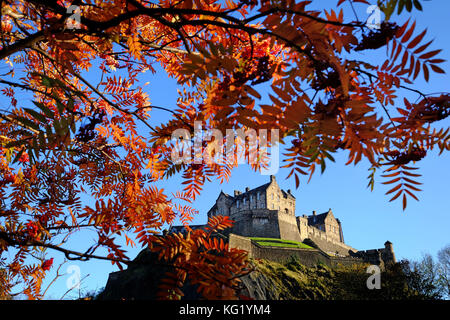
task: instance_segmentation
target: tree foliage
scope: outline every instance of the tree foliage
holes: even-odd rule
[[[162,259],[174,259],[179,271],[168,278],[165,297],[179,297],[178,287],[190,276],[207,297],[218,297],[220,289],[229,297],[237,280],[246,270],[243,255],[212,239],[209,234],[231,223],[225,217],[210,222],[211,230],[190,232],[187,236],[175,235],[162,239],[154,236],[166,225],[178,218],[187,226],[197,211],[189,205],[213,177],[225,182],[238,162],[236,158],[198,164],[175,163],[170,156],[176,144],[170,137],[175,129],[183,128],[193,132],[195,121],[201,121],[203,129],[278,129],[287,151],[283,158],[298,186],[303,175],[311,177],[318,166],[323,170],[336,152],[348,150],[348,164],[358,164],[364,158],[371,163],[373,171],[382,170],[392,200],[401,199],[405,209],[409,197],[417,199],[420,175],[411,164],[424,158],[428,151],[437,148],[441,153],[450,149],[449,129],[436,129],[434,125],[449,115],[449,94],[429,95],[411,87],[418,77],[430,82],[434,73],[442,73],[440,51],[432,44],[425,30],[417,30],[413,19],[397,24],[386,19],[377,30],[372,30],[356,18],[344,16],[343,6],[365,1],[337,1],[337,9],[311,10],[310,1],[242,0],[187,0],[41,1],[1,0],[0,57],[12,68],[0,77],[5,102],[0,113],[0,195],[0,252],[14,252],[12,260],[0,259],[0,269],[6,272],[4,289],[20,282],[29,298],[41,298],[41,281],[53,263],[47,252],[60,251],[69,259],[87,260],[93,258],[109,260],[121,267],[129,262],[125,249],[118,244],[118,239],[159,250]],[[142,73],[160,70],[178,81],[180,88],[176,107],[151,105],[144,88]],[[97,241],[84,251],[71,250],[64,245],[71,236],[86,228],[96,231]],[[422,9],[419,1],[380,1],[381,7],[388,17],[403,10]],[[387,48],[387,58],[379,64],[349,58],[353,52]],[[170,195],[153,183],[180,173],[183,179],[182,189]],[[394,109],[394,100],[406,90],[418,93],[419,101],[404,101]],[[156,125],[151,120],[152,110],[166,110],[169,116],[166,122]],[[264,85],[269,86],[268,103],[261,103]],[[258,161],[253,167],[256,171],[266,166],[266,161]],[[81,197],[87,194],[93,198],[92,203],[83,203]],[[206,141],[202,146],[205,150],[217,141]],[[107,249],[108,255],[96,254],[100,248]],[[368,184],[373,186],[373,173]]]

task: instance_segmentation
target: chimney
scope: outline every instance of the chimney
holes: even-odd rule
[[[289,189],[287,190],[290,195],[291,193],[291,189]]]
[[[234,196],[237,196],[241,194],[241,192],[237,190],[234,190]]]
[[[274,175],[270,175],[270,180],[271,182],[275,180],[275,176]]]
[[[316,216],[316,212],[317,211],[313,210],[313,215]]]
[[[246,192],[249,192],[251,190],[249,189],[251,188],[247,187],[245,188]]]

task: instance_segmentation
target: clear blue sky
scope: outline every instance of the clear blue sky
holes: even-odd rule
[[[390,240],[393,244],[397,258],[419,259],[424,252],[435,255],[438,250],[450,243],[450,190],[449,186],[450,176],[450,155],[445,153],[438,158],[436,152],[431,152],[424,160],[417,164],[420,168],[422,186],[424,191],[418,194],[420,201],[409,199],[407,209],[403,212],[400,201],[392,202],[384,194],[389,188],[377,182],[373,192],[366,188],[369,164],[365,162],[357,166],[345,166],[347,153],[337,154],[335,164],[330,163],[322,176],[317,172],[308,185],[305,178],[297,190],[294,180],[285,180],[288,172],[282,169],[275,175],[282,189],[291,189],[296,197],[296,215],[311,214],[313,209],[323,213],[330,208],[342,222],[345,242],[360,250],[383,247],[385,240]],[[416,34],[428,27],[427,39],[436,39],[431,48],[443,50],[439,57],[450,61],[450,37],[447,24],[450,17],[450,2],[446,0],[435,0],[428,2],[423,1],[424,12],[414,11],[414,17],[417,21]],[[249,169],[247,165],[243,165],[233,171],[229,183],[220,185],[217,180],[207,184],[203,192],[193,204],[201,213],[195,217],[194,224],[206,223],[206,212],[213,204],[221,190],[232,195],[234,189],[244,190],[247,186],[252,188],[267,182],[269,177],[258,174]],[[96,290],[104,286],[109,273],[118,269],[107,262],[92,261],[87,263],[70,262],[61,269],[63,273],[70,264],[79,265],[82,277],[87,276],[82,285],[83,291]],[[149,74],[143,81],[150,81],[148,92],[152,103],[170,108],[175,107],[177,83],[161,74],[153,76]],[[420,78],[414,86],[426,93],[448,91],[450,83],[449,74],[439,75],[433,73],[429,84]],[[58,279],[49,291],[47,298],[58,299],[66,290],[66,281],[69,277],[65,276]],[[179,177],[157,184],[171,191],[178,190],[181,181]],[[384,61],[384,52],[365,52],[359,57],[354,55],[354,59],[363,58]],[[169,117],[167,113],[155,110],[153,114],[155,123],[163,121]],[[330,1],[314,1],[313,5],[322,8],[329,3],[329,9],[334,9],[336,0]],[[407,91],[400,91],[398,96],[414,101],[418,96]],[[356,4],[360,20],[366,18],[366,5]],[[84,235],[78,237],[81,245],[94,238],[94,234]],[[49,252],[49,256],[55,256],[55,267],[64,258],[57,253]],[[399,19],[392,19],[400,24],[407,20],[409,14],[403,14]],[[344,5],[347,20],[354,18],[348,6]],[[448,127],[450,123],[449,119],[436,124],[440,127]],[[129,256],[133,259],[140,250],[131,248]],[[449,70],[449,61],[440,65],[445,71]]]

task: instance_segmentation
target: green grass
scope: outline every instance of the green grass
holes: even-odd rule
[[[250,239],[254,241],[258,244],[262,246],[273,246],[278,247],[297,248],[311,249],[313,248],[301,242],[271,238],[251,237]]]

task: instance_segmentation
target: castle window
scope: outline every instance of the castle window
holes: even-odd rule
[[[236,208],[239,208],[239,200],[237,200],[236,203]]]
[[[246,198],[243,198],[243,206],[245,206],[246,202]]]
[[[274,200],[274,194],[271,194],[271,199]]]

